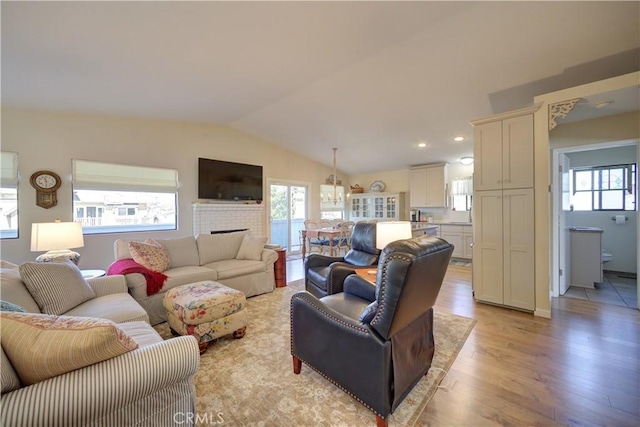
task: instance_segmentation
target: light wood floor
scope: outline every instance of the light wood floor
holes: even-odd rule
[[[476,319],[477,323],[449,372],[417,424],[421,426],[558,425],[586,426],[597,425],[624,426],[640,426],[640,311],[597,302],[566,298],[553,298],[551,320],[535,317],[531,314],[474,302],[471,292],[471,267],[450,266],[434,309]],[[288,281],[303,278],[302,260],[288,261]]]

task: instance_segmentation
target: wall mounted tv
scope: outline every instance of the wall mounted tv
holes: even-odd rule
[[[198,177],[198,199],[224,200],[241,201],[262,201],[263,197],[263,168],[262,166],[199,158]]]

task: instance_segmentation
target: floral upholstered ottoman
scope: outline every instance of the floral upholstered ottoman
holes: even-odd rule
[[[167,312],[167,321],[173,333],[181,335],[192,335],[198,339],[201,355],[207,350],[210,341],[232,333],[234,338],[242,338],[246,332],[247,319],[246,300],[243,293],[214,281],[202,281],[176,287],[167,291],[163,299],[163,304]]]

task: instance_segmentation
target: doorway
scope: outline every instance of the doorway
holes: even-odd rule
[[[304,222],[307,218],[308,212],[308,183],[278,181],[274,180],[269,182],[269,187],[270,195],[269,199],[270,225],[270,243],[279,245],[287,250],[288,255],[300,253],[301,249],[300,233],[304,226]]]
[[[639,157],[637,140],[625,140],[553,149],[552,154],[554,176],[553,180],[554,206],[553,226],[554,242],[553,261],[555,265],[553,279],[553,297],[561,296],[617,305],[630,308],[638,308],[638,291],[637,273],[639,266],[636,240],[638,220],[636,208],[638,185],[636,167]],[[613,186],[613,170],[620,170],[629,165],[627,191],[621,191]],[[595,253],[593,244],[580,244],[576,249],[570,242],[586,242],[587,235],[594,242],[602,242]],[[597,256],[597,268],[594,262],[582,261],[581,256]],[[617,194],[626,194],[620,206],[610,206],[620,203]],[[616,222],[616,217],[627,218],[623,223]],[[609,178],[609,188],[605,184],[604,177]],[[625,198],[627,203],[632,209],[625,209]],[[585,185],[597,190],[590,191]],[[616,181],[618,185],[625,179]],[[603,191],[608,188],[614,191]]]

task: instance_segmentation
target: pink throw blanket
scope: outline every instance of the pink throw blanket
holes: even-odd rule
[[[147,268],[137,263],[132,259],[121,259],[111,264],[107,272],[107,275],[129,274],[134,273],[140,273],[145,277],[147,284],[147,295],[150,296],[159,292],[167,278],[165,274],[147,269]]]

